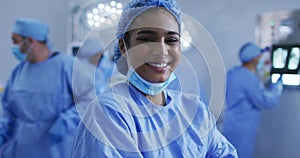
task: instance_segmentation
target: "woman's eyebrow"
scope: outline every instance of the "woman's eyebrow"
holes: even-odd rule
[[[154,34],[154,35],[158,34],[158,32],[151,30],[142,30],[137,32],[138,35],[143,34]],[[180,36],[181,35],[177,32],[173,31],[169,31],[164,34],[171,35],[176,35]]]
[[[170,35],[176,35],[180,36],[181,35],[177,32],[173,31],[169,31],[165,34]]]
[[[158,33],[152,30],[140,30],[142,31],[138,31],[137,34],[158,34]]]

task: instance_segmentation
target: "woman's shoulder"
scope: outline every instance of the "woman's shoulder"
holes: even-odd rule
[[[173,90],[168,90],[167,93],[168,91],[168,95],[170,95],[172,99],[176,100],[177,102],[179,101],[183,101],[187,100],[192,101],[196,104],[199,104],[200,99],[201,100],[199,95],[194,93],[182,92],[183,91]]]
[[[115,97],[112,95],[121,95],[121,94],[125,95],[126,91],[128,94],[128,84],[126,82],[122,82],[111,86],[104,91],[99,95],[99,98],[108,98]]]
[[[123,100],[129,99],[129,91],[128,84],[125,82],[121,82],[123,83],[119,83],[107,89],[98,96],[98,102],[106,106],[119,106],[116,104],[113,103],[119,102]]]
[[[209,106],[204,103],[200,98],[199,95],[191,93],[182,93],[177,91],[177,92],[172,91],[170,94],[175,94],[179,100],[175,101],[178,103],[182,103],[180,104],[179,105],[179,109],[178,109],[183,117],[187,120],[190,120],[191,124],[194,128],[200,128],[200,127],[204,129],[208,127],[212,127],[215,123],[213,116],[209,109]]]
[[[195,110],[206,111],[208,105],[205,104],[201,98],[199,94],[190,93],[184,92],[173,90],[168,90],[168,94],[174,101],[174,103],[180,103],[186,108],[195,108]]]

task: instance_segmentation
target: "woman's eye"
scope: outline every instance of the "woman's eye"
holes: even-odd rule
[[[170,38],[166,40],[167,43],[174,44],[179,42],[179,39],[177,38]]]
[[[137,38],[138,41],[147,42],[153,42],[154,40],[152,38],[148,37],[141,37]]]

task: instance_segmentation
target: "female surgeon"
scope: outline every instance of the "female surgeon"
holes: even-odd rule
[[[200,102],[199,96],[191,94],[185,94],[178,91],[169,90],[166,88],[177,76],[173,73],[179,62],[180,55],[180,32],[181,26],[180,9],[176,2],[172,0],[136,0],[131,2],[124,9],[117,29],[118,47],[115,51],[117,59],[119,58],[117,65],[119,70],[127,75],[127,81],[116,85],[101,94],[95,101],[90,103],[82,118],[81,122],[76,132],[72,152],[73,158],[80,158],[87,157],[91,158],[102,157],[237,157],[236,150],[217,129],[213,117],[204,104]]]

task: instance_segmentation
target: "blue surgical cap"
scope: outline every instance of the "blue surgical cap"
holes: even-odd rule
[[[239,52],[239,57],[241,62],[244,63],[250,62],[251,60],[257,57],[267,50],[269,48],[267,47],[266,49],[262,49],[258,47],[258,46],[251,42],[247,42],[249,43],[244,44],[241,48]]]
[[[181,10],[178,4],[173,0],[133,0],[133,1],[129,3],[125,8],[124,6],[119,22],[116,35],[118,40],[119,39],[124,38],[124,34],[127,32],[129,27],[134,20],[140,15],[144,12],[151,8],[158,7],[162,7],[169,11],[176,19],[178,23],[179,27],[180,30],[181,28],[181,20],[180,13],[181,15]],[[114,59],[117,60],[120,58],[121,54],[120,49],[119,51],[118,45],[116,45],[114,51],[115,51],[115,55]]]
[[[87,58],[92,56],[104,50],[104,46],[102,40],[98,37],[88,37],[83,43],[80,48],[80,52],[78,54],[79,57],[87,57]]]
[[[35,20],[27,18],[20,18],[16,20],[16,21],[13,28],[13,33],[15,33],[24,37],[31,37],[36,40],[39,41],[43,42],[47,42],[47,38],[49,31],[49,29],[47,25],[42,22]]]

